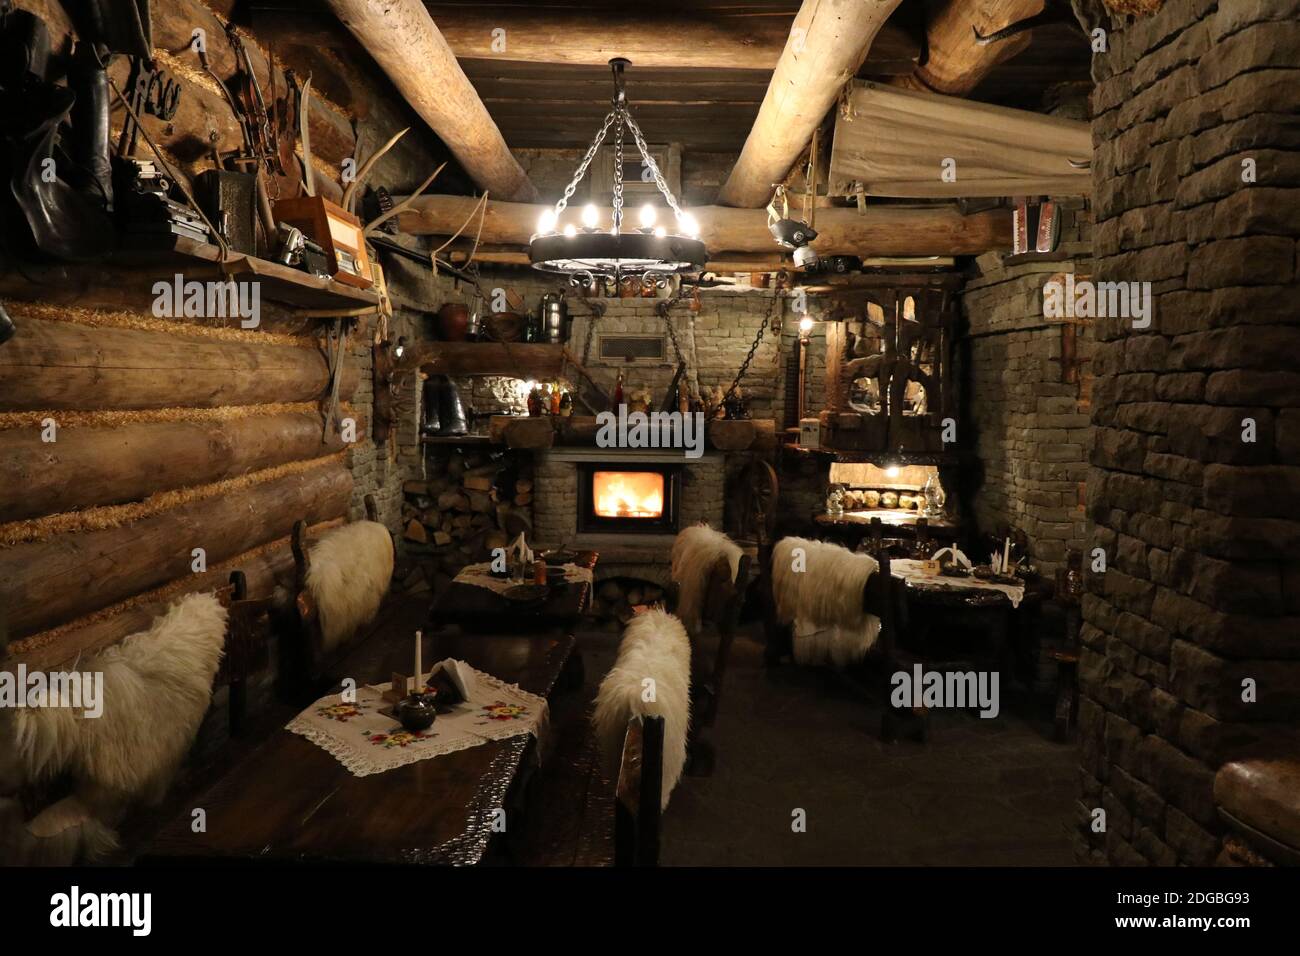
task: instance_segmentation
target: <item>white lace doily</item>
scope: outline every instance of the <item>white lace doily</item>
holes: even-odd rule
[[[379,712],[389,706],[382,696],[390,684],[358,687],[353,704],[344,702],[342,694],[329,695],[316,701],[293,719],[285,728],[306,738],[336,757],[353,775],[364,776],[389,770],[436,756],[527,733],[540,739],[545,733],[548,719],[547,700],[471,667],[476,677],[476,699],[459,704],[447,712],[440,712],[431,727],[417,734],[405,730],[397,721]]]

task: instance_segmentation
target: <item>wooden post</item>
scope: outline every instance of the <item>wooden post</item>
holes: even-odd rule
[[[326,0],[330,8],[376,60],[416,112],[429,124],[479,186],[504,199],[533,200],[538,192],[508,148],[500,132],[425,7],[417,0],[388,0],[381,4],[358,0]]]
[[[746,143],[733,170],[717,196],[720,204],[741,207],[762,207],[768,202],[775,184],[783,180],[834,103],[844,84],[856,74],[880,28],[898,5],[898,0],[880,0],[868,3],[861,0],[804,0]]]
[[[1010,209],[993,209],[965,215],[954,205],[875,205],[862,212],[849,208],[819,208],[815,224],[820,236],[812,245],[822,255],[888,256],[980,254],[987,251],[1010,249],[1012,234],[1012,215]],[[701,236],[713,256],[723,251],[772,253],[776,247],[767,228],[765,210],[704,206],[691,209],[700,226]],[[470,215],[477,200],[467,197],[436,195],[416,197],[409,210],[396,216],[402,231],[417,235],[453,235]],[[544,205],[490,201],[486,204],[481,241],[490,244],[527,246]],[[482,348],[482,343],[470,344],[471,348]],[[601,213],[607,221],[611,211]]]

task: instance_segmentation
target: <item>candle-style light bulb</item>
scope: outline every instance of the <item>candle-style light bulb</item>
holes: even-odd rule
[[[679,219],[679,223],[684,232],[691,238],[698,238],[699,232],[699,226],[694,216],[688,213],[683,213]]]
[[[566,238],[573,238],[576,234],[576,227],[571,223],[564,225],[563,234]]]
[[[581,219],[583,226],[589,229],[593,229],[597,226],[598,220],[598,210],[594,204],[588,204],[582,209]]]
[[[662,238],[666,237],[666,229],[662,226],[656,226],[653,231],[653,235],[658,238]]]
[[[811,332],[815,323],[810,317],[805,317],[800,320],[799,328],[802,333],[807,334]]]
[[[553,209],[546,209],[542,213],[538,220],[537,231],[540,234],[546,234],[552,232],[555,226],[557,217]]]
[[[647,203],[641,207],[639,214],[639,221],[642,228],[649,229],[655,226],[657,215],[655,208],[652,204]]]

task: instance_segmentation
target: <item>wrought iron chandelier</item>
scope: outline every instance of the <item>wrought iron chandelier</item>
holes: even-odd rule
[[[665,286],[670,275],[702,271],[707,259],[706,245],[698,238],[699,228],[693,216],[683,210],[667,185],[628,106],[624,83],[624,70],[630,61],[617,57],[609,61],[613,73],[615,90],[611,109],[559,201],[543,213],[529,245],[530,260],[535,269],[567,275],[575,285],[591,285],[599,280],[629,283],[639,280],[644,287]],[[600,213],[593,203],[583,209],[578,224],[561,221],[567,205],[612,127],[614,131],[614,167],[610,229],[600,229]],[[624,229],[624,131],[630,131],[645,168],[675,217],[675,228],[671,231],[656,223],[657,212],[651,203],[641,207],[638,228]]]

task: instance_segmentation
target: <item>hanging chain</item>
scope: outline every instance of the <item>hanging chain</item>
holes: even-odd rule
[[[618,112],[618,118],[615,131],[614,162],[614,180],[612,200],[612,226],[614,235],[620,235],[623,215],[624,189],[624,154],[623,147],[626,110],[620,106]]]
[[[721,400],[724,406],[734,395],[754,358],[758,349],[771,322],[777,306],[780,302],[779,294],[774,296],[767,313],[750,348],[735,377]]]
[[[685,356],[677,337],[676,330],[671,317],[671,309],[684,298],[684,286],[679,283],[678,288],[670,298],[664,300],[658,304],[657,310],[665,322],[666,328],[679,362],[685,362]]]
[[[650,153],[644,137],[638,125],[628,112],[625,116],[625,123],[631,131],[646,168],[650,170],[657,187],[664,196],[676,216],[680,219],[684,214],[675,197],[669,188],[657,164]]]
[[[619,111],[611,110],[605,118],[601,127],[583,159],[577,168],[574,177],[566,187],[563,196],[556,204],[555,211],[557,216],[564,211],[569,201],[586,172],[608,132],[610,126],[614,123]]]

